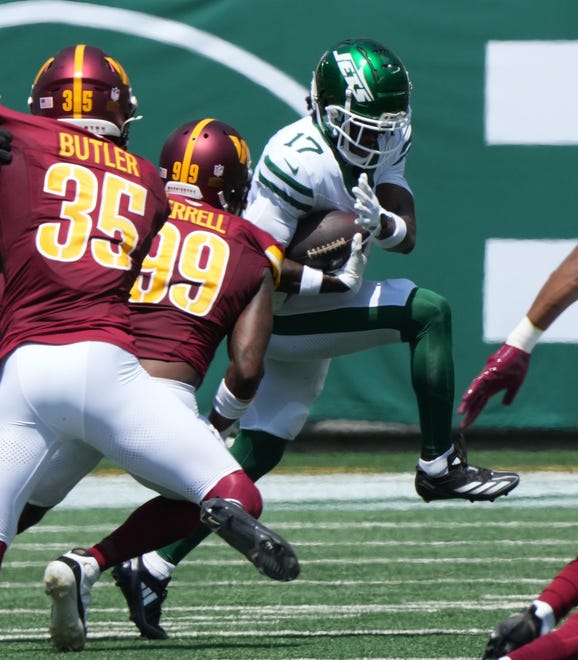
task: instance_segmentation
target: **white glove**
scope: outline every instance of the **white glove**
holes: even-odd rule
[[[381,214],[388,214],[381,206],[377,197],[368,182],[367,174],[364,171],[359,177],[358,182],[358,186],[351,188],[356,200],[354,208],[358,215],[355,221],[360,227],[374,236],[378,236],[382,229],[381,220]]]
[[[363,279],[363,274],[368,261],[367,255],[363,252],[362,237],[361,233],[356,233],[352,239],[350,256],[343,266],[333,274],[336,277],[346,286],[348,290],[356,293],[360,289]]]
[[[359,177],[357,187],[353,187],[352,191],[356,199],[354,208],[358,215],[355,222],[372,236],[383,249],[389,250],[399,245],[405,238],[407,231],[407,226],[405,220],[396,214],[386,210],[380,205],[377,197],[369,185],[367,175],[364,171]],[[387,219],[387,224],[392,228],[390,234],[384,238],[378,238],[383,229],[382,222],[382,215]]]

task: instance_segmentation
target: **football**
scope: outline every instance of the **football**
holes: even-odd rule
[[[355,233],[364,233],[360,227],[354,222],[357,215],[353,212],[349,212],[337,210],[323,210],[313,212],[301,218],[298,223],[297,229],[291,242],[286,249],[285,253],[287,258],[305,265],[328,272],[332,272],[340,268],[349,259],[351,248],[351,241]]]

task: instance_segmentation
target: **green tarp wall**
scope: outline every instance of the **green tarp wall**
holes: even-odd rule
[[[578,4],[573,0],[545,3],[534,0],[408,0],[314,1],[246,0],[123,0],[106,3],[32,1],[0,3],[0,102],[25,112],[31,81],[46,58],[65,46],[81,42],[97,45],[119,59],[128,72],[144,119],[132,127],[131,150],[155,161],[164,137],[178,124],[195,117],[214,116],[234,125],[248,138],[255,162],[269,134],[307,111],[303,98],[319,55],[335,41],[348,36],[371,36],[391,46],[406,62],[414,87],[412,99],[414,142],[406,171],[416,197],[418,220],[418,246],[410,256],[373,254],[370,277],[408,277],[447,296],[453,308],[457,398],[500,341],[484,341],[485,244],[489,238],[537,239],[575,239],[578,225],[578,154],[573,138],[558,144],[489,144],[486,137],[487,89],[486,55],[488,42],[529,41],[573,42],[578,36]],[[334,360],[327,385],[311,412],[314,420],[344,418],[416,425],[417,411],[409,380],[408,347],[392,346]],[[578,418],[575,367],[578,362],[577,344],[571,340],[542,344],[536,351],[525,387],[511,409],[492,402],[478,423],[480,427],[574,427]],[[556,123],[562,106],[578,119],[578,106],[557,95],[565,85],[550,85],[549,76],[536,72],[536,102],[528,104],[527,115],[536,125]],[[199,395],[201,407],[206,409],[225,362],[221,353]],[[514,299],[525,265],[513,260],[503,280],[503,290]],[[578,88],[578,77],[568,76],[566,86]]]

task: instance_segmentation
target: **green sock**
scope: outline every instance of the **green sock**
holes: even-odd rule
[[[447,301],[439,295],[426,289],[418,288],[408,302],[407,309],[409,320],[404,330],[404,340],[409,341],[411,354],[411,379],[417,400],[422,438],[422,458],[433,458],[445,452],[452,445],[451,435],[454,398],[454,372],[452,350],[451,310]]]
[[[287,441],[272,435],[258,431],[241,431],[237,436],[230,450],[234,456],[254,482],[275,467],[283,456]],[[203,524],[189,536],[164,547],[156,551],[161,557],[175,566],[211,533]]]
[[[261,431],[251,430],[242,430],[236,437],[234,442],[230,449],[231,453],[237,460],[251,479],[255,481],[273,469],[280,461],[283,455],[288,441]]]

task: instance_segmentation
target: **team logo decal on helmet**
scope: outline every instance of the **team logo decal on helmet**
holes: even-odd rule
[[[35,78],[28,101],[30,112],[35,115],[45,116],[75,124],[96,134],[108,137],[126,148],[129,123],[136,119],[137,100],[133,94],[127,74],[119,62],[98,48],[81,44],[65,48],[44,63]]]
[[[186,123],[174,130],[168,137],[161,151],[159,163],[159,171],[167,192],[186,195],[191,198],[202,200],[213,206],[234,213],[240,213],[244,208],[251,178],[251,163],[250,154],[246,141],[235,129],[225,123],[212,118],[206,118]]]
[[[334,50],[333,55],[347,86],[346,95],[351,94],[356,102],[361,103],[375,100],[368,84],[365,80],[362,73],[362,69],[358,70],[355,62],[350,52],[341,54]]]
[[[389,49],[378,42],[368,39],[348,39],[337,44],[324,53],[313,74],[310,101],[316,122],[329,140],[334,144],[341,157],[348,163],[366,169],[376,168],[386,157],[396,158],[408,142],[400,133],[409,126],[410,115],[409,102],[411,85],[407,71],[399,58]]]

